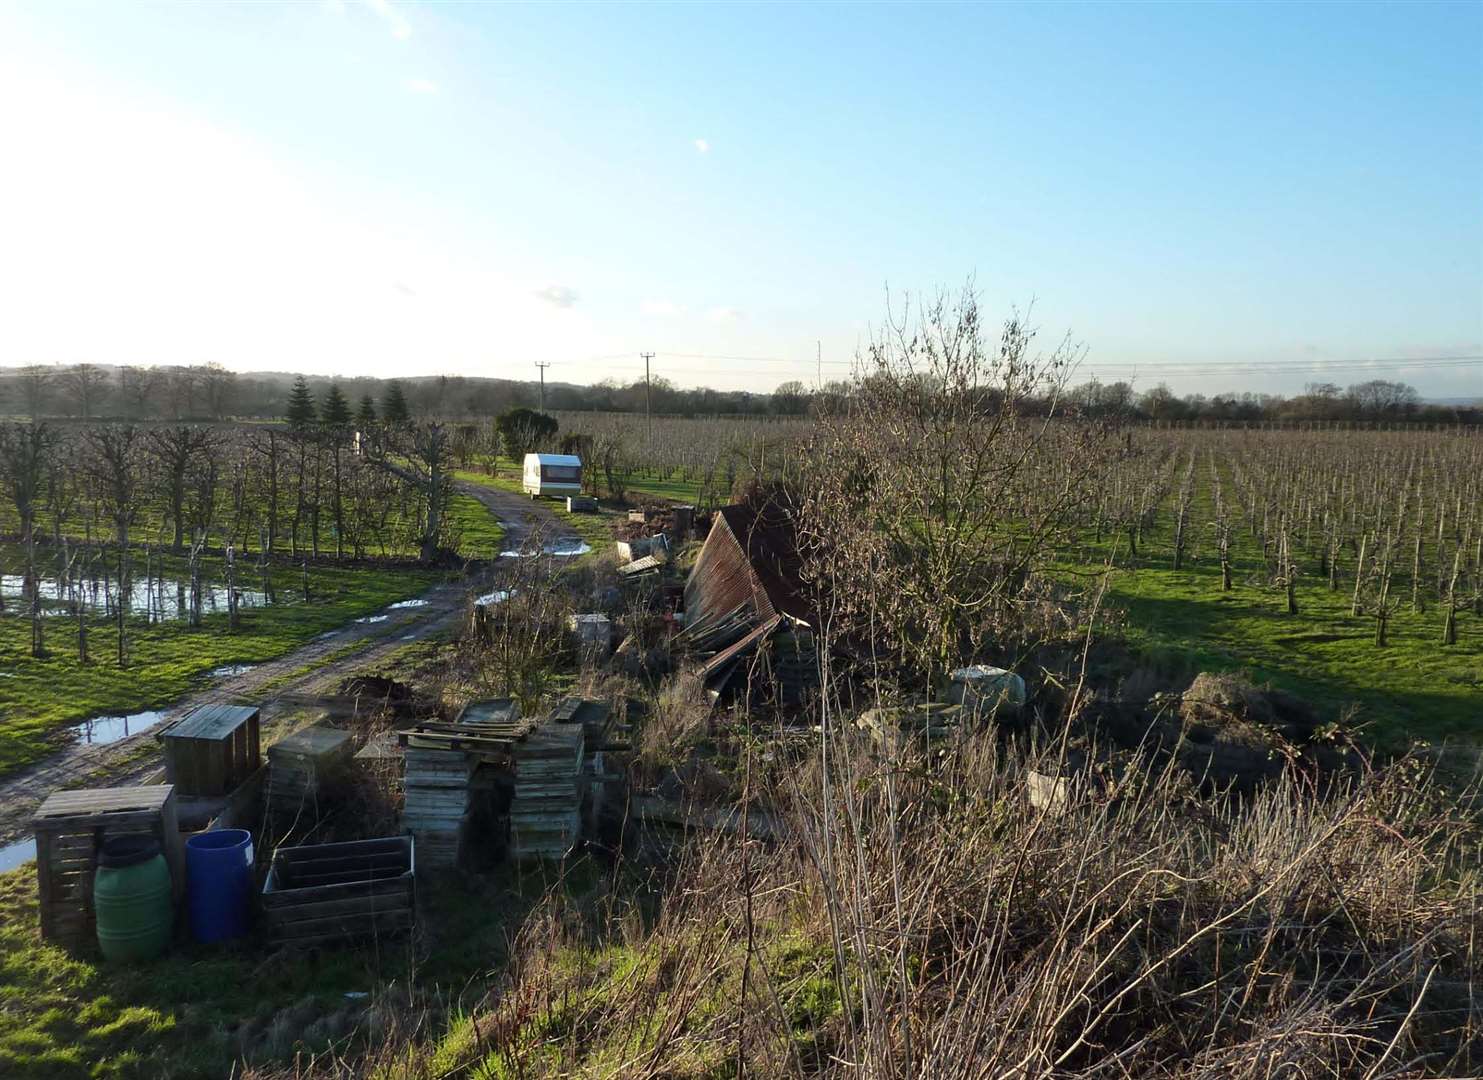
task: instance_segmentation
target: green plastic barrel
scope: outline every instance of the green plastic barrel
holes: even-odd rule
[[[98,941],[103,956],[110,961],[137,961],[150,959],[160,954],[168,944],[173,926],[173,910],[170,873],[157,842],[149,836],[126,836],[105,840],[100,849],[94,883],[94,903]]]

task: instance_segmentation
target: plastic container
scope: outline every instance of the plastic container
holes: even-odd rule
[[[251,833],[240,829],[221,829],[198,834],[189,838],[186,844],[186,859],[188,906],[192,935],[198,942],[211,943],[245,936],[248,930],[251,899],[253,894],[253,869],[254,859]]]
[[[170,872],[156,840],[152,837],[140,835],[117,837],[103,841],[98,856],[93,888],[97,938],[102,955],[110,961],[138,961],[150,959],[160,954],[169,943],[173,925],[173,910]]]

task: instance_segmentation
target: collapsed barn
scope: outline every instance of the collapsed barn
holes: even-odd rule
[[[739,676],[750,673],[775,686],[782,702],[796,705],[815,682],[817,613],[802,575],[797,533],[793,518],[780,498],[773,497],[726,507],[716,512],[712,526],[684,588],[685,624],[675,643],[698,659],[705,686],[715,695],[732,689]]]

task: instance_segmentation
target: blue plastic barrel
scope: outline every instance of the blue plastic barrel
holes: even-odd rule
[[[250,832],[239,829],[221,829],[198,834],[189,838],[186,844],[188,907],[192,934],[197,941],[207,943],[242,937],[247,933],[254,880],[253,869],[254,857]]]

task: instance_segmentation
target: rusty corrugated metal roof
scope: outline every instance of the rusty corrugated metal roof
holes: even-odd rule
[[[773,499],[761,504],[740,504],[720,509],[718,517],[723,521],[746,559],[754,579],[754,586],[759,593],[755,598],[759,613],[777,612],[806,623],[812,623],[813,615],[801,576],[801,559],[798,551],[796,527],[787,509]]]

